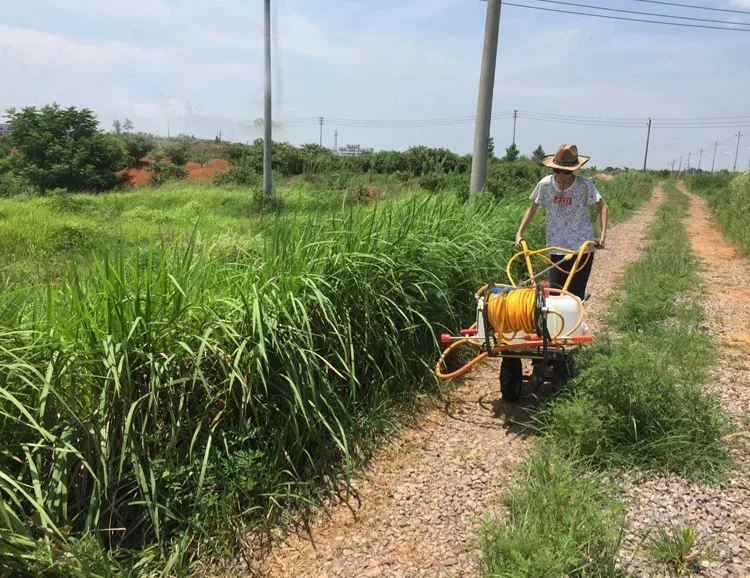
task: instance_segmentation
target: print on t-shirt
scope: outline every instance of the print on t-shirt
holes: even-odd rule
[[[559,189],[554,181],[554,176],[550,175],[539,182],[530,197],[535,204],[544,205],[546,214],[547,246],[576,250],[586,241],[594,241],[594,234],[589,211],[589,205],[596,204],[602,197],[590,179],[576,175],[572,185],[563,191]]]

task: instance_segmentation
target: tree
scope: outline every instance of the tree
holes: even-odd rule
[[[18,151],[8,159],[11,170],[24,178],[33,186],[41,191],[62,188],[77,190],[97,191],[111,188],[116,182],[116,171],[125,166],[128,155],[120,137],[99,131],[97,118],[90,109],[62,108],[57,103],[40,108],[28,106],[20,111],[9,109],[6,115],[12,125],[7,136],[9,146]]]
[[[119,120],[114,120],[113,123],[113,131],[117,134],[119,135],[121,132],[121,124]]]
[[[488,155],[490,159],[494,158],[495,147],[494,138],[495,137],[490,137],[488,141]]]
[[[133,122],[126,118],[123,124],[123,128],[126,133],[133,132],[134,128]]]
[[[165,151],[165,155],[174,165],[181,166],[188,162],[190,155],[190,146],[186,141],[182,140],[168,146]]]
[[[532,160],[536,162],[540,162],[546,155],[541,144],[533,151],[532,156]]]
[[[503,160],[510,162],[516,161],[519,158],[520,154],[518,147],[514,143],[506,148],[506,154]]]
[[[148,155],[155,147],[155,140],[150,134],[142,133],[128,133],[124,135],[123,141],[128,152],[130,166],[132,166],[142,158]]]

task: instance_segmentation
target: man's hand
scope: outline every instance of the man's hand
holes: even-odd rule
[[[518,232],[516,235],[515,240],[515,248],[520,250],[522,248],[521,243],[523,239],[522,233]]]

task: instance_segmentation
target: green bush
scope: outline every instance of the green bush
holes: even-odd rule
[[[153,162],[146,167],[147,172],[149,173],[150,179],[153,184],[161,184],[168,180],[175,180],[187,178],[188,170],[181,166],[173,165],[160,162]]]
[[[174,165],[180,167],[184,165],[189,161],[191,153],[190,145],[184,140],[169,144],[164,150],[164,156],[170,160]]]
[[[520,158],[512,162],[504,160],[493,160],[488,167],[485,190],[496,198],[500,199],[515,194],[518,190],[528,191],[527,196],[530,196],[535,186],[548,172],[544,167],[525,158]]]
[[[128,133],[123,136],[123,141],[127,150],[129,159],[130,166],[134,165],[143,158],[147,156],[156,146],[155,139],[150,134],[142,133]]]
[[[89,109],[63,108],[56,104],[40,108],[28,107],[18,111],[10,109],[6,115],[12,127],[4,140],[18,152],[7,158],[9,168],[39,190],[45,191],[57,188],[66,188],[73,191],[99,191],[111,188],[116,184],[116,172],[126,165],[127,152],[121,139],[115,135],[99,132],[97,119]]]
[[[24,194],[28,194],[33,192],[33,188],[22,178],[10,172],[4,172],[0,171],[0,197],[11,197]]]

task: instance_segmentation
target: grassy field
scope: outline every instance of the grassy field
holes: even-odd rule
[[[408,408],[417,395],[436,390],[431,368],[439,349],[435,334],[471,316],[473,292],[505,264],[529,191],[523,189],[505,198],[462,203],[454,190],[431,195],[405,186],[384,192],[378,201],[361,203],[356,195],[297,180],[280,185],[281,206],[272,214],[255,209],[252,190],[184,183],[100,196],[74,195],[0,200],[0,260],[5,281],[0,289],[0,434],[5,443],[0,458],[0,570],[13,574],[184,575],[198,561],[233,551],[233,542],[249,528],[274,522],[282,511],[308,504],[347,476],[391,425],[399,408]],[[623,217],[651,193],[650,176],[627,175],[601,186],[615,216]],[[530,234],[539,244],[540,218]]]
[[[730,430],[717,399],[704,391],[715,352],[708,338],[698,329],[704,312],[698,302],[702,285],[696,274],[698,265],[681,220],[687,215],[687,200],[670,181],[666,188],[667,199],[658,212],[649,233],[650,243],[640,260],[628,267],[623,283],[626,296],[610,305],[610,322],[617,336],[603,336],[579,361],[579,374],[561,394],[537,414],[538,436],[533,454],[525,461],[518,483],[504,495],[508,517],[486,519],[481,535],[484,557],[483,576],[545,577],[558,576],[614,577],[626,575],[615,563],[625,527],[616,489],[609,474],[621,468],[667,472],[691,478],[719,478],[729,462],[721,437]]]

